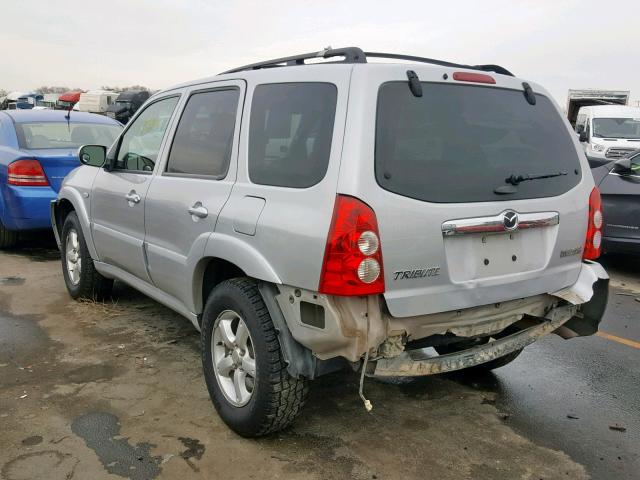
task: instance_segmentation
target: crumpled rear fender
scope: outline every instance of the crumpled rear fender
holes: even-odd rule
[[[578,313],[563,325],[577,336],[588,336],[596,333],[607,306],[609,285],[609,276],[599,263],[591,261],[584,261],[577,281],[571,286],[551,294],[557,297],[561,298],[574,305],[578,305]]]

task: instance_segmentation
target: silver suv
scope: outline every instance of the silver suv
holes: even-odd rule
[[[283,58],[248,66],[165,90],[148,99],[108,152],[102,146],[83,146],[79,153],[83,165],[68,175],[50,214],[61,251],[64,278],[71,297],[105,297],[116,279],[129,284],[191,320],[201,332],[204,375],[213,402],[222,419],[241,436],[259,436],[278,430],[293,422],[305,400],[310,379],[346,367],[360,372],[360,395],[365,376],[419,376],[467,368],[492,369],[512,361],[525,346],[551,331],[565,338],[596,333],[607,301],[608,276],[598,263],[602,222],[600,198],[581,147],[550,95],[542,87],[518,79],[497,65],[474,66],[345,48]],[[396,63],[368,63],[370,57],[390,57]]]

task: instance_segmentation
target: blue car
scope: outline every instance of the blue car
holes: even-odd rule
[[[50,201],[56,198],[64,177],[80,164],[77,154],[78,147],[87,144],[111,145],[123,128],[119,122],[104,116],[80,112],[69,112],[58,110],[2,110],[0,114],[0,249],[15,246],[20,231],[51,228],[49,212]]]

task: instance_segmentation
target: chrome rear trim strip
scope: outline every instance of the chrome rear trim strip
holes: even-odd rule
[[[523,229],[529,229],[550,226],[559,224],[559,212],[553,212],[518,213],[511,210],[507,210],[495,216],[470,218],[445,221],[442,225],[442,232],[443,236],[455,236],[471,234],[489,234],[511,232]]]

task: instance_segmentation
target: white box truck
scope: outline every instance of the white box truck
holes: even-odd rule
[[[97,113],[104,114],[110,105],[114,103],[119,94],[117,92],[101,90],[92,90],[81,94],[79,102],[77,104],[77,110],[85,112]]]
[[[629,101],[630,91],[616,90],[584,89],[569,89],[568,94],[566,112],[570,123],[574,129],[579,109],[583,107],[599,105],[627,105]]]

